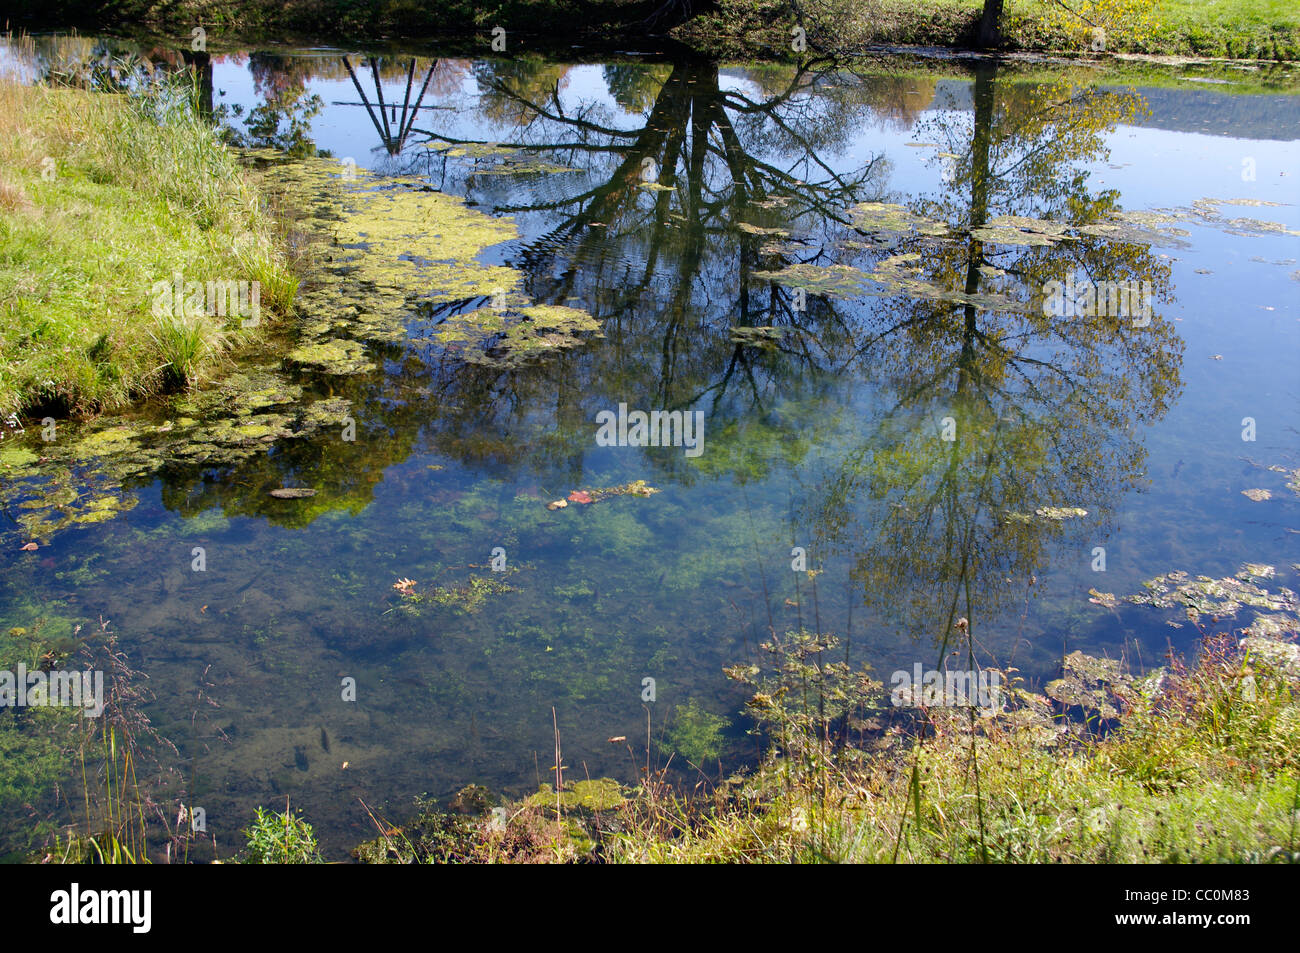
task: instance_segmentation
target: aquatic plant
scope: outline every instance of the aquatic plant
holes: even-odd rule
[[[402,603],[400,607],[413,614],[418,613],[417,606],[427,602],[439,607],[450,608],[458,615],[470,615],[478,612],[490,598],[518,590],[503,580],[496,572],[490,575],[472,575],[466,583],[434,587],[424,592],[416,590],[416,581],[403,578],[393,585],[393,589],[402,597]],[[511,567],[504,572],[511,574],[519,571],[521,567]]]
[[[433,863],[571,863],[593,859],[602,830],[598,819],[603,811],[614,811],[625,802],[622,786],[610,778],[584,780],[566,786],[559,796],[565,817],[555,817],[556,793],[546,784],[527,798],[498,805],[498,799],[481,787],[473,784],[461,790],[444,809],[431,799],[416,798],[414,818],[400,827],[395,827],[366,808],[380,836],[355,848],[352,855],[364,863],[394,864]]]
[[[169,387],[192,385],[198,381],[201,369],[210,365],[211,358],[226,350],[230,344],[224,332],[213,328],[210,323],[201,317],[188,318],[166,317],[159,319],[156,328],[149,332],[160,361],[160,369]]]
[[[251,864],[313,864],[322,862],[316,837],[312,825],[291,811],[287,798],[284,812],[274,814],[260,806],[256,808],[254,820],[244,832],[248,842],[240,861]]]
[[[702,766],[719,758],[724,740],[724,732],[730,723],[728,719],[705,710],[696,699],[692,698],[687,703],[676,708],[668,725],[665,736],[666,744],[694,765]]]

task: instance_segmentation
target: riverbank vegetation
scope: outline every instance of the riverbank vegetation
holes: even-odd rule
[[[117,89],[112,95],[79,86],[104,86],[104,78],[63,77],[71,85],[26,85],[0,80],[0,362],[0,414],[85,412],[111,408],[156,391],[187,385],[209,374],[225,352],[251,340],[290,306],[297,286],[273,224],[236,159],[197,110],[185,84],[147,82],[126,63],[106,77]],[[207,306],[214,286],[232,292],[214,309]]]
[[[1136,53],[1181,56],[1295,60],[1300,53],[1300,9],[1285,0],[1088,0],[1067,4],[1051,0],[1003,0],[994,40],[981,30],[987,0],[815,0],[809,4],[780,0],[723,0],[690,4],[669,0],[450,0],[426,6],[394,0],[363,3],[348,0],[199,0],[164,6],[135,0],[107,8],[94,0],[64,0],[50,4],[19,0],[15,22],[23,25],[141,30],[189,36],[192,27],[203,26],[213,42],[235,37],[266,39],[305,35],[363,39],[475,36],[486,45],[495,26],[506,30],[506,53],[570,43],[576,36],[589,44],[644,44],[647,35],[666,37],[712,53],[787,58],[804,54],[790,33],[797,24],[805,29],[807,51],[847,53],[878,46],[915,45],[965,49],[994,46],[1011,51]]]
[[[730,670],[753,690],[747,710],[771,747],[758,769],[715,782],[700,765],[694,791],[672,787],[653,769],[635,791],[604,787],[599,800],[581,800],[595,782],[569,784],[559,805],[550,784],[532,797],[491,811],[491,799],[481,795],[470,809],[461,795],[447,813],[427,809],[404,829],[386,828],[355,855],[369,862],[500,861],[694,862],[1159,863],[1300,862],[1300,703],[1300,656],[1293,643],[1273,638],[1276,616],[1243,638],[1207,629],[1194,662],[1172,657],[1156,671],[1134,678],[1119,662],[1072,654],[1042,695],[1027,691],[1011,677],[1000,711],[955,707],[916,708],[905,718],[881,705],[880,684],[835,662],[835,640],[797,632],[765,645],[771,665]]]
[[[503,799],[471,783],[445,804],[420,798],[399,824],[363,801],[359,805],[377,833],[351,853],[362,863],[891,863],[1300,863],[1300,617],[1294,591],[1260,584],[1276,576],[1272,567],[1249,565],[1232,578],[1212,579],[1173,573],[1147,583],[1147,591],[1123,601],[1170,613],[1202,633],[1194,660],[1172,654],[1156,669],[1135,675],[1122,661],[1071,653],[1060,662],[1060,676],[1035,692],[1006,669],[996,704],[898,706],[870,672],[846,665],[836,638],[801,630],[773,636],[759,650],[761,664],[743,663],[726,670],[749,694],[742,717],[767,750],[759,765],[721,775],[713,730],[649,732],[644,742],[609,739],[627,750],[642,781],[631,786],[609,778],[571,777],[558,728],[550,780],[525,798]],[[86,829],[62,834],[30,859],[36,862],[139,863],[154,859],[184,863],[208,837],[191,831],[185,806],[173,823],[144,792],[135,775],[142,743],[152,734],[119,663],[104,725],[86,738],[99,766],[85,767]],[[224,863],[319,863],[323,860],[309,818],[285,803],[283,811],[259,809],[242,832],[248,843],[214,855]],[[959,624],[950,657],[957,668],[968,660],[969,625]],[[1230,629],[1223,624],[1248,607],[1256,614],[1248,626]],[[1120,600],[1098,592],[1098,611],[1114,611]]]

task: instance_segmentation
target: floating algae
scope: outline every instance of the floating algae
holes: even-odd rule
[[[475,175],[500,175],[553,174],[575,172],[580,170],[556,164],[530,154],[521,148],[492,143],[471,142],[455,144],[438,139],[425,143],[425,148],[450,158],[475,160]]]
[[[522,293],[522,274],[509,266],[482,264],[477,258],[484,249],[519,237],[512,218],[487,216],[448,194],[432,190],[418,177],[337,176],[337,166],[322,159],[277,167],[270,181],[311,211],[310,226],[327,248],[317,287],[299,297],[316,318],[290,358],[333,374],[361,373],[372,368],[361,347],[345,341],[430,341],[466,363],[511,366],[544,354],[578,346],[586,335],[599,332],[599,322],[584,310],[534,301]],[[442,145],[447,154],[478,158],[499,156],[514,152],[492,144]],[[462,308],[478,300],[490,301],[492,307]],[[425,324],[431,306],[433,319]]]
[[[765,349],[774,349],[778,347],[783,339],[785,333],[783,329],[769,326],[741,326],[729,328],[731,342],[743,345]]]
[[[585,311],[558,305],[534,305],[511,311],[483,308],[449,317],[431,331],[428,337],[470,363],[497,366],[514,366],[544,353],[576,347],[584,343],[586,335],[599,336],[600,322]]]
[[[12,447],[0,460],[0,505],[13,506],[18,512],[17,521],[26,538],[45,540],[70,527],[103,522],[135,507],[139,500],[128,487],[173,464],[187,464],[208,467],[231,467],[267,451],[277,440],[303,438],[325,427],[338,425],[350,410],[350,402],[342,398],[319,399],[304,405],[302,388],[283,379],[273,367],[249,367],[202,391],[174,399],[166,407],[170,418],[159,424],[156,417],[103,417],[84,425],[62,424],[59,439],[41,445],[41,455],[27,448]]]
[[[1068,226],[1062,223],[1022,216],[1004,215],[992,219],[983,226],[971,229],[969,235],[980,240],[1005,245],[1044,246],[1053,244],[1065,238]]]
[[[582,780],[566,784],[558,797],[550,784],[543,784],[535,794],[529,796],[524,803],[530,806],[554,809],[558,801],[562,809],[610,810],[619,806],[625,801],[620,783],[608,778]]]
[[[968,305],[982,310],[1030,313],[1030,306],[1007,296],[994,293],[970,293],[940,286],[917,277],[922,258],[921,254],[912,252],[894,255],[879,262],[871,274],[871,279],[885,286],[890,293],[903,293],[917,299],[948,302],[959,305]]]
[[[1191,233],[1174,225],[1184,220],[1165,212],[1153,211],[1113,211],[1102,221],[1080,225],[1076,230],[1083,234],[1113,241],[1138,244],[1185,248],[1188,244],[1184,239]]]
[[[787,287],[800,287],[813,294],[843,297],[852,297],[865,294],[867,275],[859,269],[846,265],[821,266],[801,263],[788,265],[778,271],[755,271],[754,277],[773,281]]]
[[[864,202],[853,206],[849,211],[853,225],[861,231],[876,234],[906,234],[914,232],[923,235],[934,237],[949,235],[951,229],[944,223],[918,214],[900,205],[880,202]]]
[[[1078,507],[1067,507],[1045,506],[1035,508],[1033,516],[1019,512],[1010,512],[1006,514],[1006,519],[1011,522],[1026,524],[1034,523],[1034,518],[1054,522],[1062,522],[1069,519],[1087,517],[1088,510]]]
[[[1104,718],[1114,718],[1120,714],[1122,693],[1131,685],[1132,679],[1121,671],[1120,661],[1093,657],[1076,650],[1064,658],[1062,677],[1048,683],[1043,690],[1047,696],[1063,704],[1097,711]]]
[[[374,369],[376,365],[366,358],[364,345],[359,342],[345,339],[336,339],[317,342],[299,347],[290,352],[289,359],[326,373],[341,375],[353,374]]]
[[[738,230],[751,235],[777,237],[782,238],[789,237],[789,232],[785,229],[773,227],[765,227],[744,222],[738,222],[734,224]]]
[[[1147,593],[1126,597],[1129,603],[1167,609],[1181,609],[1193,624],[1204,615],[1220,619],[1233,618],[1244,607],[1274,613],[1273,621],[1294,632],[1300,623],[1295,617],[1300,610],[1300,604],[1294,591],[1284,588],[1271,592],[1255,584],[1251,579],[1271,577],[1273,567],[1248,564],[1234,576],[1217,579],[1206,576],[1191,577],[1184,571],[1170,572],[1143,583]]]

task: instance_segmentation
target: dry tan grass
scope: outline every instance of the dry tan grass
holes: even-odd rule
[[[20,85],[12,79],[0,78],[0,159],[6,168],[26,167],[35,157],[34,169],[39,169],[40,156],[35,154],[37,150],[31,127],[27,119],[27,110],[31,100],[23,94]]]
[[[0,179],[0,211],[9,214],[31,214],[35,211],[35,207],[25,190],[19,185],[15,185]]]

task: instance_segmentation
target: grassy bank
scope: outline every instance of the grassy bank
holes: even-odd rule
[[[662,4],[656,0],[450,0],[422,6],[399,0],[196,0],[165,6],[133,0],[109,6],[92,0],[56,0],[52,3],[19,0],[15,22],[29,27],[99,29],[145,29],[188,38],[191,27],[202,24],[213,41],[275,39],[296,36],[331,37],[350,41],[479,35],[486,50],[495,25],[507,30],[507,50],[565,48],[575,39],[594,45],[643,43],[650,32],[664,32],[701,50],[726,55],[793,56],[790,31],[801,10],[811,49],[847,51],[894,44],[965,48],[974,46],[983,0],[816,0],[796,5],[784,0],[721,0],[692,7],[698,13],[684,23],[671,12],[655,19]],[[1104,12],[1122,14],[1107,32],[1107,52],[1291,60],[1300,57],[1300,7],[1287,0],[1097,0]],[[1094,40],[1089,25],[1049,0],[1006,0],[1003,29],[1005,46],[1009,50],[1065,52],[1087,50]],[[1075,5],[1093,18],[1091,0]]]
[[[288,309],[295,290],[271,224],[236,160],[194,111],[184,89],[160,86],[129,95],[3,83],[0,92],[0,414],[40,410],[83,412],[109,408],[146,394],[187,384],[213,371],[227,350],[255,337],[274,315]],[[215,291],[233,291],[235,304],[207,291],[211,281]],[[176,275],[184,301],[177,308]]]
[[[1300,57],[1300,7],[1282,0],[1156,0],[1148,5],[1119,0],[1114,6],[1126,8],[1101,41],[1105,52],[1191,57],[1294,60]],[[831,0],[805,7],[808,47],[828,51],[855,51],[883,45],[905,45],[965,49],[976,47],[982,0],[861,0]],[[722,53],[746,52],[788,57],[794,18],[782,0],[721,0],[715,9],[678,28],[677,35],[692,45]],[[1095,37],[1085,21],[1065,15],[1048,0],[1006,0],[1002,28],[1004,50],[1052,53],[1091,53]]]

